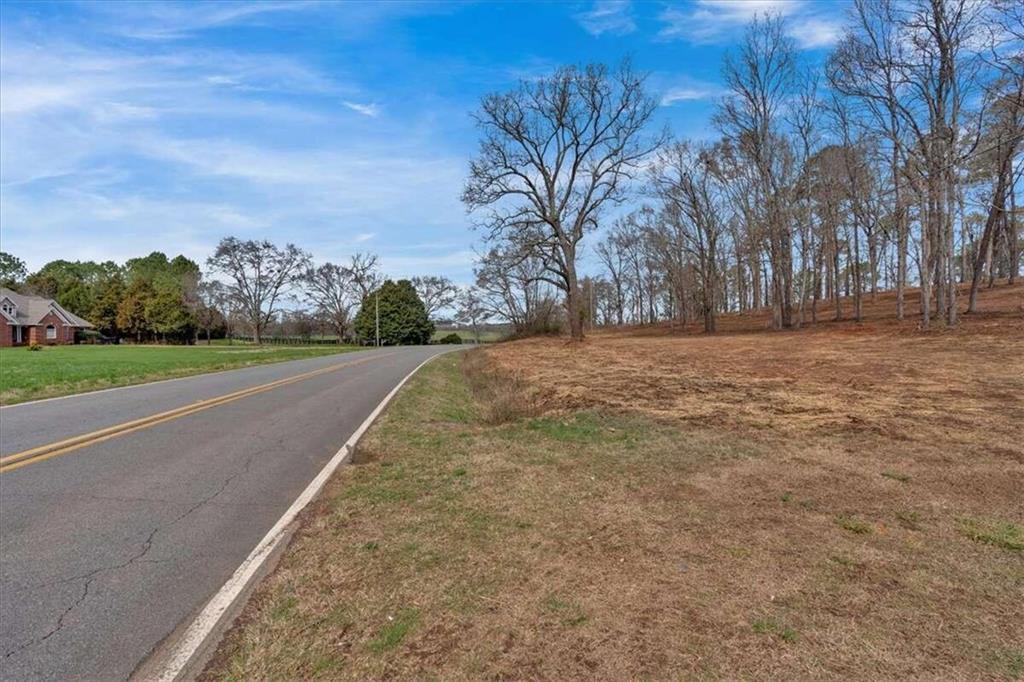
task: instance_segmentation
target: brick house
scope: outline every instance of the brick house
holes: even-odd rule
[[[50,345],[74,343],[76,330],[81,329],[92,328],[92,324],[66,310],[54,301],[43,297],[19,294],[6,288],[0,288],[0,347],[23,345],[34,343]]]

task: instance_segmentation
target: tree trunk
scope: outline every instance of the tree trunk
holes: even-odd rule
[[[566,275],[567,287],[566,306],[571,338],[575,341],[582,341],[584,337],[582,314],[582,299],[574,261],[566,257]]]
[[[956,196],[956,183],[953,168],[947,167],[946,172],[946,203],[945,207],[946,257],[945,261],[946,269],[944,274],[947,291],[947,324],[953,326],[957,324],[957,282],[955,274],[955,246],[953,221],[955,212]]]
[[[854,217],[853,230],[853,244],[854,248],[853,259],[854,310],[855,321],[862,322],[862,305],[863,287],[860,257],[859,232],[857,219]]]
[[[752,309],[756,310],[761,307],[762,290],[761,289],[761,276],[760,259],[759,254],[754,254],[750,262],[752,301]]]
[[[1015,192],[1011,190],[1009,194],[1010,202],[1010,209],[1007,224],[1007,244],[1009,259],[1009,271],[1008,276],[1010,285],[1014,285],[1018,272],[1020,257],[1018,242],[1018,237]]]
[[[930,227],[931,220],[930,213],[922,201],[921,220],[921,248],[919,268],[920,287],[920,305],[922,321],[921,326],[926,329],[930,326],[931,310],[931,285],[932,275],[930,266],[931,262]]]
[[[907,265],[908,237],[907,215],[905,208],[900,205],[897,209],[898,233],[896,278],[897,313],[898,320],[904,319],[905,311],[905,291],[907,279],[908,263]]]
[[[1005,209],[1005,198],[1007,182],[1009,171],[1009,159],[1007,154],[1002,161],[988,214],[975,259],[967,312],[971,313],[976,312],[978,290],[981,282],[983,269],[987,261],[989,273],[992,271],[993,234],[997,223]],[[1011,263],[1011,273],[1013,270],[1013,263]]]
[[[842,319],[841,298],[840,288],[839,267],[840,260],[838,244],[838,226],[833,231],[833,270],[834,274],[833,279],[833,285],[834,289],[832,293],[834,301],[835,311],[835,315],[834,319],[837,321]]]

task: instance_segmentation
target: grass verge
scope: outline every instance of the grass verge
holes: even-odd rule
[[[6,405],[32,400],[249,366],[339,353],[359,349],[353,346],[316,346],[302,347],[280,346],[144,346],[122,345],[118,346],[48,346],[37,352],[30,352],[24,347],[0,348],[0,404]]]
[[[309,511],[276,571],[261,584],[202,677],[206,680],[279,679],[901,679],[1015,679],[1021,669],[1024,568],[1013,528],[994,521],[1010,510],[998,488],[984,500],[994,505],[979,517],[959,515],[923,466],[914,468],[914,486],[900,484],[863,463],[866,451],[881,450],[875,435],[860,435],[849,463],[824,441],[802,442],[599,408],[542,412],[528,383],[494,370],[480,350],[437,357],[413,378],[360,445],[356,464],[339,472]]]

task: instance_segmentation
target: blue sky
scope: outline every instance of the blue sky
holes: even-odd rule
[[[646,72],[662,104],[656,118],[680,137],[711,137],[710,115],[720,91],[720,60],[758,10],[786,13],[792,35],[808,59],[821,59],[839,36],[845,4],[810,0],[699,0],[687,3],[334,3],[293,0],[281,2],[134,3],[4,2],[0,11],[0,248],[20,256],[32,270],[55,258],[121,261],[156,250],[185,254],[202,263],[222,236],[296,242],[320,261],[341,259],[356,251],[377,252],[388,275],[444,274],[464,283],[471,280],[473,249],[480,240],[458,199],[477,137],[470,114],[484,94],[548,72],[563,63],[616,62],[628,55]]]

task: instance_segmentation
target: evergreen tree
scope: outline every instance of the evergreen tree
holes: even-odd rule
[[[365,343],[373,343],[376,337],[377,306],[379,302],[380,337],[382,345],[412,345],[428,343],[434,331],[434,324],[429,320],[425,306],[409,280],[400,280],[396,282],[388,280],[378,289],[369,293],[364,299],[354,325],[356,335]]]

